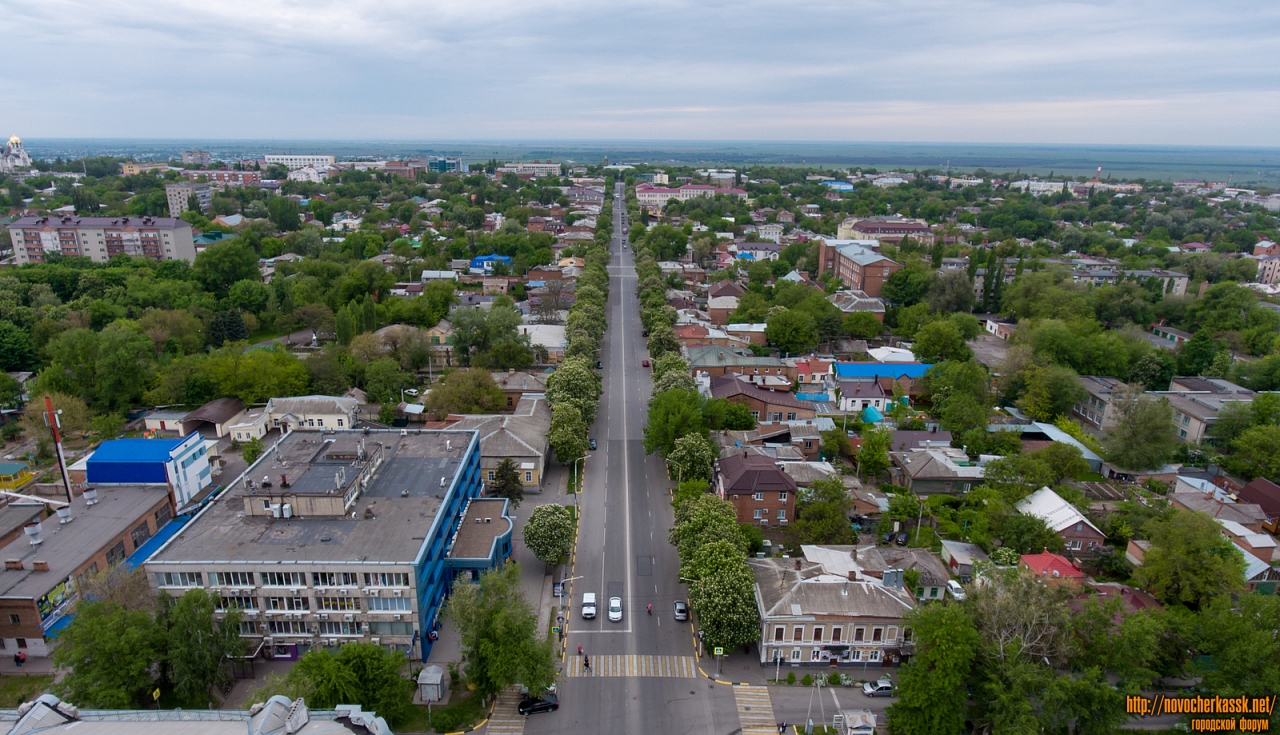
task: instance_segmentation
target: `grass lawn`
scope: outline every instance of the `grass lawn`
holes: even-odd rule
[[[49,690],[54,678],[52,674],[30,676],[12,675],[0,676],[0,708],[13,709],[23,702],[28,701]]]
[[[431,725],[428,724],[428,707],[415,705],[411,719],[397,725],[393,730],[397,733],[406,733],[454,732],[466,729],[485,717],[488,711],[481,697],[460,687],[453,690],[450,703],[446,706],[432,706],[430,716]]]

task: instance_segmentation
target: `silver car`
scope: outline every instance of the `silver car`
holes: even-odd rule
[[[608,603],[608,619],[612,622],[621,622],[623,615],[621,597],[610,597]]]
[[[862,688],[864,695],[871,697],[878,697],[882,696],[891,697],[895,696],[895,685],[890,679],[881,679],[874,682],[868,682],[864,683]]]

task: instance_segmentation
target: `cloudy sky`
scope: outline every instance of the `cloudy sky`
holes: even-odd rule
[[[895,141],[1162,144],[1274,146],[1280,136],[1280,3],[1188,0],[1089,2],[894,0],[798,0],[791,2],[699,0],[469,0],[0,0],[5,28],[0,58],[0,133],[29,137],[304,138],[448,140],[564,139]]]

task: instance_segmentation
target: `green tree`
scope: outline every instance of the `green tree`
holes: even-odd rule
[[[1103,602],[1091,599],[1084,602],[1083,608],[1071,619],[1080,650],[1073,660],[1073,664],[1082,668],[1096,667],[1111,672],[1120,678],[1121,687],[1128,693],[1135,695],[1146,689],[1158,675],[1157,669],[1161,640],[1169,633],[1166,615],[1144,610],[1128,612],[1122,600],[1114,598]]]
[[[1180,603],[1194,609],[1204,606],[1214,597],[1241,589],[1244,583],[1244,560],[1233,544],[1224,537],[1216,520],[1206,514],[1177,509],[1169,518],[1159,517],[1148,522],[1143,529],[1152,545],[1145,556],[1143,565],[1135,571],[1134,581],[1168,604]]]
[[[213,348],[219,348],[228,342],[237,342],[247,339],[249,332],[238,311],[219,311],[213,317],[208,330],[208,338]]]
[[[553,406],[551,424],[548,435],[549,443],[559,461],[566,464],[575,461],[586,454],[588,447],[588,423],[577,406],[569,402],[562,402]]]
[[[0,321],[0,371],[8,372],[31,369],[35,366],[35,350],[27,331],[8,321]]]
[[[1264,477],[1274,482],[1280,479],[1280,426],[1264,425],[1249,428],[1230,444],[1236,453],[1226,461],[1232,470],[1247,477]]]
[[[680,346],[673,329],[664,323],[657,323],[650,332],[647,344],[647,348],[650,356],[656,358],[667,353],[679,354]]]
[[[962,333],[955,323],[948,321],[934,321],[920,327],[915,336],[915,341],[912,346],[912,351],[921,362],[933,363],[948,360],[968,360],[972,354],[964,341]]]
[[[716,647],[729,648],[759,640],[759,621],[754,592],[754,576],[744,562],[730,566],[725,566],[689,585],[691,606],[696,610],[705,646],[712,649]]]
[[[650,406],[648,414],[648,425],[644,430],[644,447],[647,453],[659,452],[665,456],[674,448],[676,439],[693,432],[704,436],[707,432],[701,411],[701,398],[696,392],[677,390],[670,390],[656,396]]]
[[[687,363],[678,353],[665,353],[652,361],[652,374],[655,381],[667,373],[672,372],[688,374],[690,369]]]
[[[1173,413],[1166,399],[1143,396],[1141,387],[1132,386],[1114,399],[1113,406],[1116,412],[1115,425],[1104,434],[1102,441],[1106,458],[1120,468],[1136,470],[1153,470],[1162,466],[1171,458],[1177,442],[1173,432]]]
[[[489,495],[508,499],[512,508],[517,508],[523,499],[524,489],[515,461],[509,457],[504,457],[495,469],[494,480],[488,484]]]
[[[797,544],[851,544],[854,539],[848,516],[850,504],[848,493],[839,477],[829,477],[814,482],[813,486],[799,494],[797,506],[796,518],[787,531]]]
[[[669,533],[669,541],[677,550],[683,566],[687,565],[701,546],[719,540],[727,541],[745,552],[745,542],[738,528],[736,511],[731,503],[711,494],[704,494],[691,498],[675,508],[676,523]],[[682,571],[681,576],[689,576]]]
[[[107,413],[95,417],[91,420],[90,425],[91,429],[99,434],[104,440],[117,438],[123,432],[126,422],[123,416],[118,413]]]
[[[108,709],[125,709],[142,706],[154,687],[153,668],[160,654],[157,646],[160,639],[150,610],[127,610],[118,603],[109,601],[86,601],[78,605],[74,620],[59,633],[59,644],[52,654],[54,665],[67,673],[55,688],[59,695],[84,707]]]
[[[382,357],[371,362],[366,366],[365,373],[364,388],[371,403],[381,403],[395,401],[400,398],[400,389],[408,384],[412,384],[413,378],[401,370],[399,362],[392,357]],[[491,384],[492,378],[488,377]],[[492,394],[488,395],[492,399]]]
[[[547,379],[546,395],[552,406],[566,401],[575,405],[589,424],[594,422],[602,389],[600,377],[586,358],[574,357],[565,360]]]
[[[1023,392],[1017,401],[1017,406],[1034,419],[1040,421],[1053,421],[1056,417],[1069,415],[1073,407],[1087,398],[1087,393],[1081,385],[1075,371],[1069,368],[1056,365],[1041,366],[1033,363],[1019,374],[1024,386]]]
[[[264,453],[265,449],[263,443],[259,437],[252,437],[244,446],[242,452],[242,456],[247,464],[252,465]]]
[[[267,202],[268,216],[270,220],[279,230],[288,232],[298,230],[301,226],[298,203],[294,200],[284,196],[270,196]]]
[[[445,614],[458,627],[465,666],[463,672],[466,681],[474,685],[481,696],[492,695],[513,684],[523,684],[532,692],[541,692],[554,681],[555,671],[551,642],[540,632],[539,620],[521,592],[519,564],[509,561],[502,568],[485,572],[477,585],[463,580],[454,583]]]
[[[1033,457],[1048,468],[1053,478],[1052,484],[1059,484],[1065,479],[1072,479],[1089,471],[1089,464],[1084,458],[1079,448],[1070,444],[1055,441],[1049,446],[1034,453]]]
[[[803,354],[818,344],[819,334],[813,318],[807,313],[797,310],[783,310],[770,315],[767,320],[766,337],[771,345],[788,354]]]
[[[525,543],[538,559],[549,565],[558,563],[571,551],[574,542],[575,524],[572,513],[569,508],[556,504],[546,504],[534,508],[524,529]]]
[[[1173,357],[1163,350],[1154,350],[1142,356],[1133,366],[1130,372],[1129,379],[1130,384],[1140,384],[1148,390],[1163,390],[1167,389],[1176,371],[1176,364]]]
[[[227,685],[235,681],[226,658],[241,655],[242,641],[239,636],[240,611],[234,609],[227,612],[221,621],[215,619],[216,598],[202,589],[191,589],[175,600],[167,596],[162,598],[162,603],[169,606],[164,619],[167,624],[165,660],[174,686],[174,693],[185,706],[202,709],[211,707],[210,687]]]
[[[966,687],[970,684],[980,639],[971,617],[963,607],[952,605],[922,605],[910,614],[909,623],[915,643],[915,652],[910,661],[901,671],[897,700],[886,710],[889,731],[895,735],[953,735],[964,730],[967,694]]]
[[[1012,549],[1019,554],[1034,554],[1047,549],[1056,553],[1064,550],[1064,544],[1061,538],[1047,526],[1042,519],[1034,516],[1021,514],[1011,514],[1002,520],[999,527],[1004,547]]]
[[[1183,345],[1178,355],[1177,362],[1178,374],[1196,376],[1201,375],[1212,363],[1216,354],[1220,349],[1209,330],[1202,329]]]
[[[354,642],[343,644],[335,654],[324,648],[315,648],[305,654],[290,673],[291,679],[295,674],[306,683],[307,703],[313,707],[331,709],[340,704],[358,704],[384,718],[390,724],[403,723],[413,712],[412,701],[415,685],[401,674],[407,662],[405,654],[370,643]]]
[[[709,480],[712,476],[713,464],[719,455],[718,446],[702,435],[690,433],[676,439],[671,450],[667,455],[668,464],[677,471],[677,478]]]
[[[892,432],[887,429],[870,429],[863,433],[862,440],[857,452],[857,460],[860,477],[864,478],[876,478],[890,466],[889,450],[892,445]]]
[[[228,295],[228,302],[239,311],[259,314],[265,310],[269,301],[271,293],[270,288],[259,279],[238,281],[230,287]]]
[[[197,254],[192,269],[192,274],[206,289],[220,298],[227,296],[232,285],[240,281],[249,280],[260,280],[261,276],[258,267],[258,258],[254,249],[238,238],[233,240],[212,245]]]
[[[1202,683],[1206,690],[1221,696],[1273,697],[1280,688],[1280,640],[1274,633],[1280,629],[1280,596],[1249,594],[1234,600],[1228,595],[1218,596],[1206,605],[1199,618],[1200,646],[1203,652],[1213,658],[1214,666],[1204,672]],[[1280,711],[1272,711],[1271,718],[1272,729],[1280,718]]]
[[[883,334],[884,325],[872,312],[854,312],[849,314],[844,318],[843,325],[844,331],[852,338],[865,340],[879,337]]]
[[[439,421],[449,414],[473,414],[496,413],[506,406],[506,396],[493,380],[492,374],[487,371],[478,369],[454,370],[442,381],[436,384],[428,395],[425,403],[426,411]]]

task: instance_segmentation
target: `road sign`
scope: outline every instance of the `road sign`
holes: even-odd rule
[[[558,598],[563,596],[563,583],[554,583],[553,590],[553,596]]]
[[[553,626],[552,631],[554,633],[560,633],[560,628],[557,626]]]
[[[152,695],[154,700],[158,701],[158,698],[159,700],[161,694],[160,689],[159,690],[158,688],[153,691]]]
[[[714,653],[716,656],[720,656],[724,655],[724,648],[722,647],[715,647],[714,649]]]

